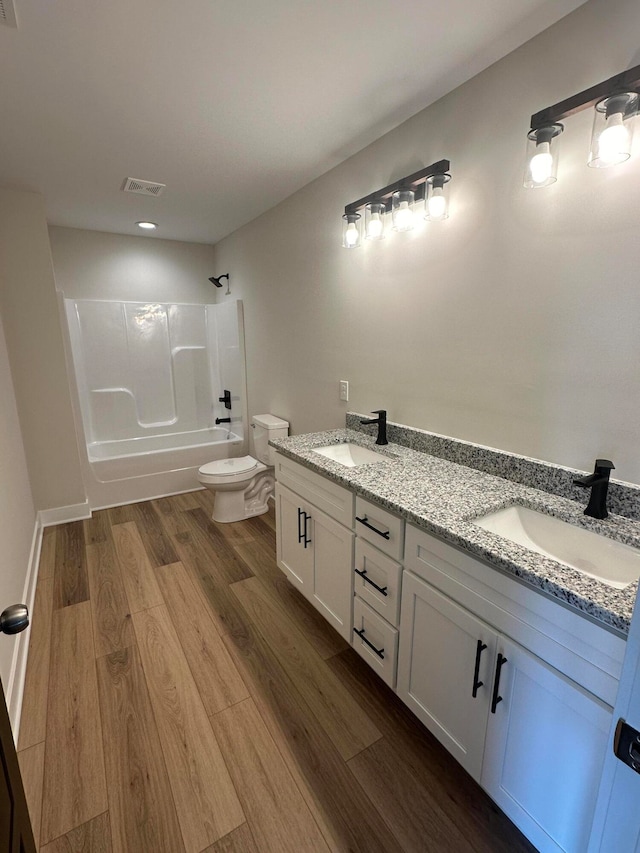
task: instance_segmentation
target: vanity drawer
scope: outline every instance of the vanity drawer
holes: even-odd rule
[[[276,452],[275,473],[276,479],[280,484],[285,485],[301,497],[309,501],[328,515],[346,527],[353,528],[353,493],[347,489],[335,483],[329,479],[310,470],[288,458]]]
[[[392,625],[397,627],[399,623],[400,611],[402,566],[358,536],[356,539],[354,577],[354,587],[356,594],[366,602]]]
[[[354,597],[354,613],[353,646],[356,651],[390,687],[394,688],[396,683],[397,663],[398,631],[390,625],[378,614],[359,598]]]
[[[358,536],[370,542],[395,560],[402,561],[404,549],[404,521],[398,517],[361,497],[356,497],[356,514],[355,528]]]

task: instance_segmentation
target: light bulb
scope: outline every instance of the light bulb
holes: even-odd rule
[[[359,235],[358,234],[358,230],[355,222],[350,222],[347,227],[345,233],[345,243],[347,247],[353,247],[357,244]]]
[[[383,230],[383,223],[379,213],[375,212],[371,214],[367,229],[367,238],[372,239],[378,239],[381,237]]]
[[[531,158],[529,168],[533,182],[537,184],[541,184],[548,180],[551,176],[553,171],[553,158],[550,152],[550,146],[549,142],[542,142],[537,146],[535,155]]]
[[[398,208],[396,209],[395,218],[395,229],[399,231],[404,231],[412,229],[412,212],[407,201],[401,201]]]
[[[443,217],[446,212],[446,200],[444,196],[444,192],[442,187],[434,187],[433,191],[428,200],[428,211],[430,219],[439,219]]]
[[[627,128],[624,126],[622,113],[617,112],[610,115],[606,121],[606,127],[598,137],[598,157],[605,165],[612,165],[629,158],[629,134]]]

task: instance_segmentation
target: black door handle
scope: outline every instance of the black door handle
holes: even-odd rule
[[[379,658],[384,659],[384,648],[379,649],[366,638],[365,633],[365,629],[358,629],[354,627],[354,631],[362,640]]]
[[[308,538],[308,534],[307,523],[311,519],[311,515],[310,515],[303,511],[302,514],[304,517],[303,540],[305,550],[311,542],[311,538]]]
[[[495,714],[497,706],[502,700],[502,698],[499,694],[499,687],[501,672],[503,665],[507,663],[507,658],[500,653],[498,653],[496,664],[496,668],[495,675],[491,709],[491,713]]]
[[[475,661],[474,675],[472,693],[473,698],[476,698],[478,689],[483,686],[483,681],[478,680],[481,657],[482,652],[488,647],[481,640],[477,640],[477,645]]]
[[[298,544],[302,543],[304,534],[303,533],[301,524],[303,512],[302,508],[298,508]]]
[[[368,576],[366,569],[360,570],[354,569],[355,573],[362,577],[364,581],[372,586],[383,595],[386,597],[388,597],[387,586],[383,587],[378,586],[375,582],[371,580]]]
[[[390,539],[390,531],[382,531],[370,524],[366,515],[362,518],[356,516],[356,520],[371,530],[384,538],[388,540]]]

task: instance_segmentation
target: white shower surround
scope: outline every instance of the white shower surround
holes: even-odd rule
[[[68,299],[64,300],[69,331],[70,353],[76,378],[75,399],[76,426],[81,443],[83,476],[91,508],[97,508],[198,488],[197,468],[208,461],[246,454],[247,440],[246,394],[242,305],[240,301],[215,305]],[[225,388],[231,391],[232,409],[228,411],[219,400]],[[215,425],[215,419],[232,416],[232,424]]]

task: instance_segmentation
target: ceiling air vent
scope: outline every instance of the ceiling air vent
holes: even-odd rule
[[[161,195],[166,187],[166,185],[160,183],[147,181],[128,177],[125,181],[123,188],[124,191],[134,193],[153,196],[157,197]],[[1,4],[4,0],[0,0]]]
[[[1,24],[15,28],[17,27],[17,20],[13,0],[0,0],[0,24]]]

